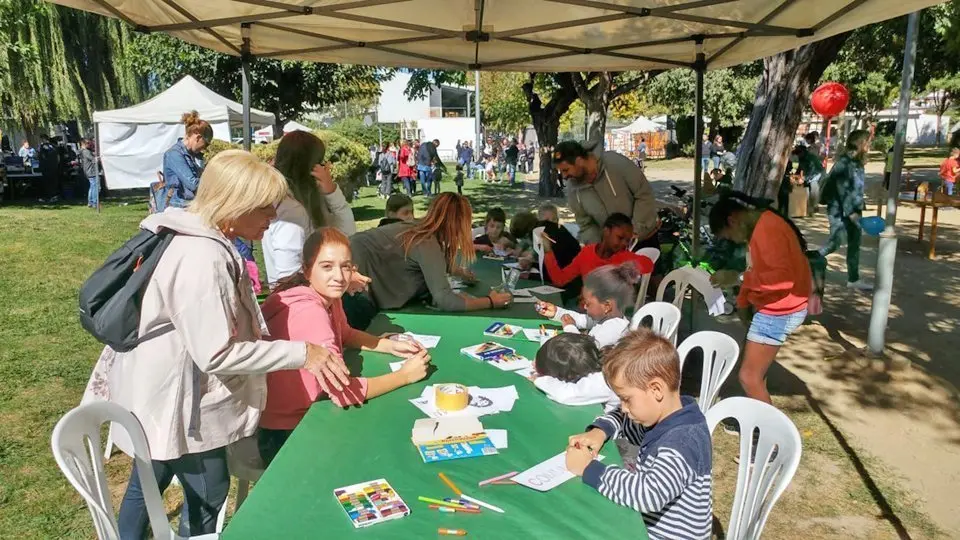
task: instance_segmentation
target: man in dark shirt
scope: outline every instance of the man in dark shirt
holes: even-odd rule
[[[433,171],[433,165],[440,162],[436,149],[439,141],[435,139],[436,140],[423,142],[420,146],[417,157],[417,167],[418,175],[423,192],[428,197],[432,194],[432,187],[434,178]]]
[[[517,145],[517,141],[514,137],[511,141],[509,146],[504,150],[507,172],[511,186],[515,185],[516,172],[519,155],[519,150]]]

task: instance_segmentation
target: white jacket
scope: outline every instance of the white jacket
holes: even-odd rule
[[[574,321],[575,325],[567,325],[563,327],[564,332],[571,333],[578,333],[582,330],[588,330],[588,334],[596,341],[598,348],[616,344],[629,329],[629,321],[623,317],[611,317],[599,322],[582,313],[557,307],[555,315],[552,320],[560,322],[564,315],[569,315]]]
[[[562,404],[575,406],[597,404],[604,404],[604,410],[608,412],[618,407],[620,403],[619,397],[608,387],[602,372],[596,372],[585,376],[576,382],[565,382],[551,376],[540,376],[534,379],[535,386],[541,390],[552,400]]]
[[[280,279],[293,274],[300,270],[302,263],[302,249],[305,240],[314,230],[310,217],[303,205],[290,194],[277,207],[277,215],[264,235],[262,242],[264,260],[268,283],[272,287]],[[352,210],[345,198],[339,186],[333,192],[325,196],[322,208],[325,223],[351,236],[356,233],[356,225]]]
[[[118,354],[107,346],[96,365],[83,400],[102,399],[113,401],[133,412],[143,426],[153,460],[170,460],[189,454],[220,448],[254,433],[266,400],[266,372],[302,367],[306,357],[306,345],[301,342],[259,340],[267,332],[245,267],[232,244],[220,231],[206,226],[199,216],[174,207],[150,216],[141,223],[141,227],[155,232],[161,228],[175,229],[179,234],[170,242],[143,293],[139,331],[141,335],[172,325],[172,329],[148,340],[131,351]],[[133,449],[120,429],[114,431],[116,445],[129,454]]]

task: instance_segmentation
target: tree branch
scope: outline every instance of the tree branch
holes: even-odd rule
[[[586,82],[580,72],[570,72],[568,75],[571,82],[579,98],[585,102],[590,99],[590,92],[587,86],[589,83],[589,77]]]
[[[625,83],[614,86],[611,92],[611,100],[625,94],[629,93],[635,90],[644,83],[663,72],[665,70],[656,70],[658,71],[647,72]]]

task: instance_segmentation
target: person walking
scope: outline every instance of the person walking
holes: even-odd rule
[[[378,167],[381,175],[380,196],[385,199],[391,195],[393,190],[393,181],[398,169],[397,157],[396,153],[391,147],[389,143],[385,143],[378,157]]]
[[[99,173],[97,163],[97,159],[92,150],[93,146],[93,141],[85,138],[80,141],[80,160],[83,173],[89,182],[88,199],[87,204],[89,208],[99,208]]]
[[[504,156],[506,167],[508,177],[510,181],[510,185],[513,186],[516,184],[516,175],[519,156],[519,151],[516,138],[513,138],[504,151]]]
[[[704,132],[702,137],[701,148],[701,169],[702,173],[708,173],[712,170],[711,166],[712,162],[711,156],[712,152],[712,145],[708,133]]]
[[[415,156],[413,155],[409,140],[403,140],[398,151],[398,176],[402,182],[407,195],[411,197],[414,195],[413,187],[415,172],[413,166],[415,166]]]
[[[426,141],[421,144],[417,153],[417,170],[418,176],[424,195],[428,197],[432,195],[432,187],[434,179],[434,174],[433,169],[435,164],[440,162],[436,148],[440,141],[436,140],[430,141]]]
[[[848,137],[844,152],[832,167],[822,189],[821,197],[827,208],[827,214],[830,225],[830,234],[827,244],[820,248],[820,254],[824,257],[837,250],[845,237],[848,243],[846,256],[848,279],[847,288],[867,291],[872,290],[873,285],[861,280],[859,272],[859,261],[862,232],[860,222],[865,205],[864,196],[864,168],[867,161],[870,139],[870,133],[865,130],[854,130]]]

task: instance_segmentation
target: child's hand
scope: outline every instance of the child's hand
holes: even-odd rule
[[[568,471],[577,476],[582,476],[586,467],[594,459],[594,455],[590,451],[583,447],[579,447],[569,446],[566,451],[565,458],[565,464]]]
[[[492,252],[494,248],[491,246],[483,244],[474,244],[475,251],[477,252],[484,253],[488,253]]]
[[[401,358],[410,358],[418,354],[424,349],[421,344],[414,339],[387,339],[383,351],[396,357]],[[404,336],[406,338],[410,336]]]
[[[592,454],[595,458],[606,441],[606,434],[600,428],[594,428],[584,433],[580,433],[569,437],[568,446],[576,448],[585,449]]]
[[[536,302],[535,307],[536,311],[541,315],[547,318],[552,318],[556,315],[557,311],[557,307],[553,304],[548,302],[541,302]]]
[[[411,384],[419,381],[425,378],[427,374],[427,370],[430,364],[431,358],[426,349],[422,349],[419,353],[405,361],[398,371],[404,378],[405,384]]]
[[[564,326],[573,325],[571,326],[576,326],[576,324],[573,318],[568,314],[564,314],[561,318],[561,322]]]

